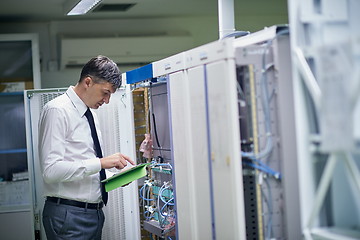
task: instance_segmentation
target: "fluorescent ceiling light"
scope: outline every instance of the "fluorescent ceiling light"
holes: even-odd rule
[[[85,14],[95,7],[101,0],[79,0],[73,1],[75,0],[70,0],[66,2],[65,3],[64,7],[66,15],[81,15]]]

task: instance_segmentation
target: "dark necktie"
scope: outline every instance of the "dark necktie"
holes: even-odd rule
[[[94,147],[96,154],[96,155],[98,158],[102,158],[103,157],[99,141],[95,126],[93,116],[89,108],[86,110],[85,115],[87,118],[90,126],[91,132],[91,133],[94,143]],[[101,183],[101,187],[102,199],[105,205],[107,204],[108,198],[108,194],[105,190],[105,188],[104,184]],[[104,180],[106,177],[105,170],[103,169],[101,169],[100,174],[100,181]]]

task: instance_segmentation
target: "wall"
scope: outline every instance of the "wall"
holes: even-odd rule
[[[147,35],[166,34],[170,35],[187,33],[193,36],[195,47],[218,39],[218,21],[217,16],[204,16],[202,17],[184,17],[162,18],[136,19],[96,20],[80,20],[64,21],[42,22],[14,22],[0,23],[0,33],[27,33],[34,32],[39,34],[41,66],[41,74],[42,88],[61,87],[66,87],[77,82],[80,69],[72,69],[58,70],[60,46],[59,41],[62,36],[70,37],[72,36],[81,37],[112,36],[126,36]],[[236,26],[236,30],[244,30],[252,32],[257,31],[267,26],[271,26],[277,24],[284,24],[288,22],[287,14],[271,15],[259,12],[257,16],[253,15],[247,15],[246,12],[238,16],[235,16]],[[130,70],[123,68],[122,71]],[[283,9],[285,5],[281,5]]]

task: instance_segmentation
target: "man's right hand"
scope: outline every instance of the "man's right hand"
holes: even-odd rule
[[[120,153],[116,153],[114,154],[100,159],[101,164],[101,168],[107,169],[115,167],[116,168],[120,170],[127,166],[128,161],[131,165],[135,165],[135,162],[134,162],[127,156],[123,154]]]

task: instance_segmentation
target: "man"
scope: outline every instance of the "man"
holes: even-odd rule
[[[115,63],[105,56],[97,56],[86,63],[81,72],[80,78],[76,86],[70,86],[64,94],[47,103],[44,107],[39,120],[39,152],[44,183],[44,193],[46,200],[43,212],[43,223],[48,240],[59,239],[68,239],[75,240],[79,239],[88,240],[93,239],[100,240],[105,218],[102,209],[107,200],[106,193],[102,194],[100,176],[107,169],[112,168],[123,169],[128,163],[135,164],[130,158],[120,153],[102,158],[101,145],[101,136],[96,115],[89,109],[96,109],[105,103],[109,103],[110,96],[121,84],[121,74]]]

